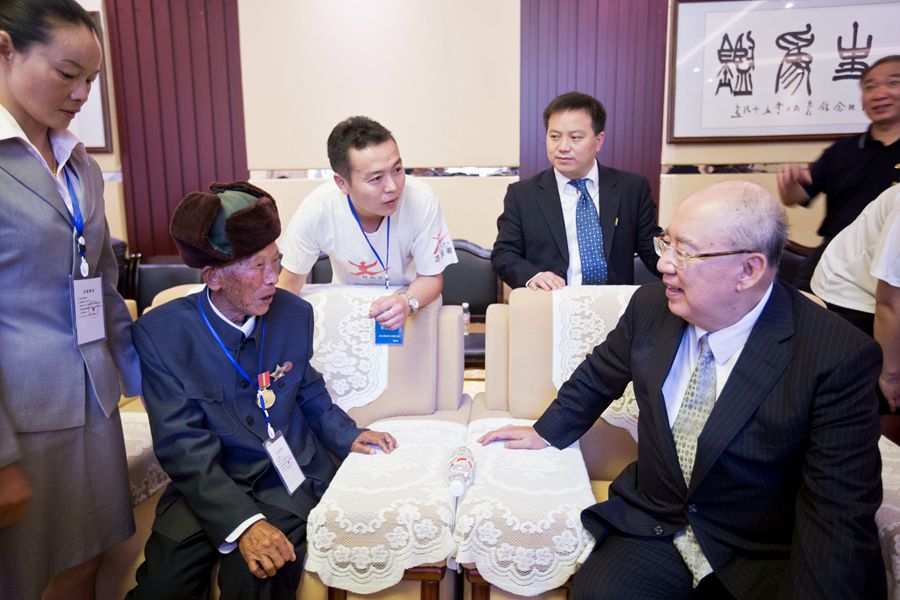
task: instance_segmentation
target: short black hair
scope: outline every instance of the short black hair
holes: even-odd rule
[[[579,92],[569,92],[558,96],[551,101],[544,110],[543,115],[545,130],[548,129],[550,117],[556,113],[574,110],[585,110],[590,115],[592,122],[592,128],[595,135],[599,134],[605,130],[606,117],[606,111],[602,103],[598,100],[590,95]]]
[[[862,73],[860,77],[860,85],[862,85],[867,75],[875,68],[883,64],[889,63],[896,62],[900,63],[900,55],[895,54],[893,55],[887,55],[879,59],[871,65],[866,68]]]
[[[358,150],[383,143],[389,140],[395,141],[391,132],[379,123],[365,116],[352,116],[337,124],[330,133],[327,143],[327,152],[331,168],[341,176],[349,181],[351,177],[351,168],[348,153],[351,148]]]
[[[75,0],[0,0],[0,29],[9,35],[17,51],[24,52],[35,43],[46,44],[51,40],[51,29],[61,25],[84,25],[100,39],[99,28],[89,13]]]

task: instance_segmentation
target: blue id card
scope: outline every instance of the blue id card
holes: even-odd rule
[[[390,330],[386,329],[377,322],[375,322],[375,328],[374,332],[376,345],[403,345],[403,327],[401,327],[396,330]]]

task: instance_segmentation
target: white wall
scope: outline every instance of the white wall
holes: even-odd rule
[[[253,170],[280,170],[328,167],[325,147],[328,134],[338,121],[358,113],[377,119],[395,134],[406,167],[518,166],[519,124],[519,54],[520,16],[518,0],[457,0],[453,2],[395,0],[239,0],[240,44],[249,168]]]

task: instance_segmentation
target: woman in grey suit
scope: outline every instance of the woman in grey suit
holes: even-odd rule
[[[34,600],[94,598],[94,577],[103,551],[133,533],[123,436],[117,405],[121,389],[130,396],[140,393],[139,368],[131,343],[129,314],[115,290],[117,271],[105,218],[101,170],[67,127],[85,101],[102,62],[101,46],[94,21],[75,0],[0,0],[0,289],[0,591],[0,598]]]

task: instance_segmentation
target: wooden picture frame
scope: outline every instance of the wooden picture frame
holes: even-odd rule
[[[104,52],[103,63],[86,102],[71,123],[69,129],[85,144],[86,150],[90,153],[108,153],[112,151],[111,130],[107,79],[106,74],[106,57]],[[103,32],[101,13],[92,10],[90,13],[101,32],[101,41]]]
[[[784,0],[739,1],[676,0],[671,25],[668,63],[667,142],[723,142],[828,139],[865,130],[870,122],[861,107],[860,77],[864,69],[883,56],[900,53],[899,2],[892,0]]]

